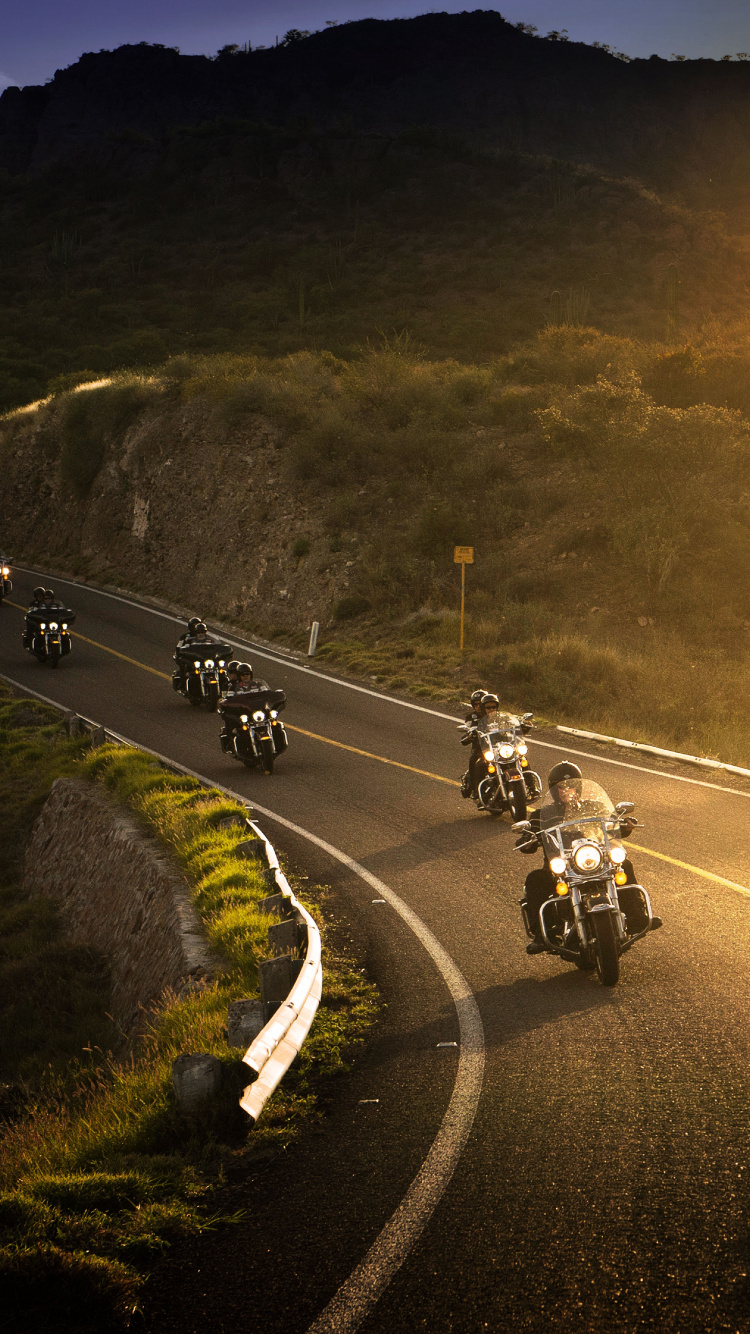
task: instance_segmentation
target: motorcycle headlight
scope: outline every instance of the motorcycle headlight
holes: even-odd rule
[[[240,721],[244,723],[248,723],[249,719],[248,715],[244,714],[245,715],[240,715]]]
[[[46,623],[41,623],[40,626],[40,628],[42,631],[46,630]]]
[[[276,719],[278,716],[278,711],[272,709],[270,715],[272,719]]]
[[[215,664],[214,665],[214,660],[208,659],[206,659],[204,664],[206,668],[213,668]]]
[[[2,573],[4,578],[8,578],[10,574],[10,570],[9,567],[4,566],[2,569]]]
[[[517,743],[516,749],[519,755],[524,755],[527,753],[528,748],[526,743],[522,741]]]
[[[54,622],[51,622],[49,626],[50,630],[57,630],[58,628],[58,623]]]
[[[265,719],[265,715],[262,711],[258,710],[253,713],[253,721],[257,723],[262,723]]]
[[[492,761],[494,758],[494,754],[491,750],[484,752],[484,758],[488,761]]]
[[[564,857],[560,856],[556,856],[551,858],[549,863],[551,871],[556,875],[562,875],[566,869],[566,861]]]
[[[224,668],[225,666],[225,661],[220,659],[218,664],[219,668]]]
[[[65,632],[68,628],[68,627],[67,623],[63,623],[62,626],[62,628]]]
[[[199,660],[194,660],[194,667],[196,668],[200,668],[201,664]]]
[[[509,744],[502,744],[499,748],[499,754],[502,759],[509,759],[513,757],[515,753],[515,747]]]
[[[623,863],[627,856],[626,849],[623,847],[618,845],[610,847],[610,857],[613,863],[618,865]]]
[[[583,843],[573,853],[573,861],[577,870],[582,873],[591,873],[599,870],[603,862],[602,850],[598,845],[590,843]]]

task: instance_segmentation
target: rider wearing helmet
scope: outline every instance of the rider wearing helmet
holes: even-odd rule
[[[238,678],[237,670],[241,664],[238,659],[233,659],[228,662],[225,670],[228,680],[228,691],[230,692],[235,690],[237,686]]]
[[[188,622],[186,632],[177,643],[174,656],[176,667],[172,675],[173,688],[177,691],[184,690],[186,679],[186,665],[180,651],[188,648],[193,644],[210,644],[216,642],[208,633],[206,624],[197,616],[192,616]]]
[[[44,606],[45,589],[41,585],[34,588],[33,593],[33,600],[29,608],[26,618],[24,631],[22,635],[22,643],[25,648],[30,648],[32,642],[34,631],[33,625],[29,622],[29,616],[42,610]],[[33,621],[34,625],[38,624],[38,617],[34,616]]]
[[[462,744],[471,744],[472,750],[468,769],[461,780],[461,795],[466,798],[471,797],[478,801],[478,786],[482,776],[482,770],[485,764],[482,738],[496,723],[499,704],[498,696],[483,690],[477,690],[471,695],[472,713],[466,716],[466,722],[470,724],[471,730],[462,740]]]
[[[559,817],[559,823],[585,813],[586,801],[582,801],[583,777],[580,769],[573,761],[565,760],[552,767],[548,776],[549,795],[552,799],[554,815]],[[527,945],[527,954],[539,954],[546,949],[542,934],[539,914],[541,906],[554,895],[556,878],[550,869],[545,850],[544,866],[531,871],[525,882],[525,897],[529,922],[534,934],[534,940]],[[617,888],[620,905],[628,920],[629,929],[633,932],[644,930],[648,919],[639,893],[629,888],[637,883],[632,862],[627,858],[621,865],[627,876],[627,884]],[[536,810],[528,817],[532,830],[523,832],[515,846],[524,853],[534,853],[540,846],[537,835],[541,827],[541,810]],[[621,816],[616,837],[624,839],[630,835],[636,822],[626,816]],[[652,916],[652,930],[662,926],[661,917]]]

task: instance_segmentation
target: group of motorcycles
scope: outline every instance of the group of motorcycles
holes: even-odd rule
[[[259,768],[267,775],[272,775],[275,761],[288,747],[287,733],[278,716],[286,704],[286,692],[269,688],[265,682],[254,683],[250,675],[248,687],[238,689],[232,674],[243,665],[232,659],[231,645],[195,642],[185,644],[178,644],[174,657],[176,666],[172,678],[173,689],[182,694],[194,708],[203,705],[211,712],[218,710],[222,715],[223,727],[220,737],[222,750],[251,769]]]
[[[542,850],[545,867],[527,878],[521,911],[530,954],[550,953],[584,971],[595,971],[604,987],[618,982],[621,957],[662,922],[653,914],[648,892],[635,882],[622,840],[636,824],[631,801],[614,805],[602,787],[583,777],[570,761],[558,766],[573,775],[564,789],[549,776],[549,789],[544,794],[541,777],[529,767],[526,737],[533,728],[531,712],[519,716],[500,711],[482,728],[473,713],[461,727],[462,743],[474,747],[475,795],[479,810],[496,817],[508,811],[522,852]],[[222,751],[248,767],[272,774],[276,759],[288,748],[287,732],[278,715],[286,706],[285,692],[253,679],[251,666],[233,661],[231,645],[211,642],[202,624],[204,643],[186,635],[176,647],[172,685],[193,706],[221,713],[223,725],[220,737]],[[23,645],[41,662],[55,667],[71,649],[70,625],[75,613],[56,602],[51,591],[38,588],[26,618]],[[12,590],[10,560],[0,556],[0,603]],[[531,906],[529,890],[534,874],[543,886],[541,903]]]

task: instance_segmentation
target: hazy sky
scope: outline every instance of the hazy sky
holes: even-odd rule
[[[81,53],[143,40],[178,47],[185,53],[215,53],[220,46],[232,42],[270,45],[290,27],[314,30],[325,27],[326,20],[348,21],[367,17],[386,18],[408,17],[431,10],[454,12],[481,6],[468,2],[419,3],[415,0],[126,0],[1,0],[4,12],[0,29],[0,85],[42,83],[57,70],[75,62]],[[535,23],[541,32],[567,27],[571,40],[604,42],[634,56],[678,54],[715,57],[750,49],[750,0],[501,0],[500,10],[507,19]]]

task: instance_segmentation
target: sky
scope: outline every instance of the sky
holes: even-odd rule
[[[271,45],[290,28],[319,30],[330,20],[344,22],[366,18],[402,18],[432,11],[457,13],[470,8],[498,8],[506,19],[534,24],[542,34],[552,29],[567,29],[571,40],[603,42],[632,56],[683,54],[716,58],[750,49],[750,0],[499,0],[499,7],[473,0],[419,3],[415,0],[207,0],[112,0],[0,0],[0,86],[44,83],[59,69],[74,63],[83,52],[113,48],[124,43],[144,41],[179,47],[184,54],[213,54],[226,43]]]

